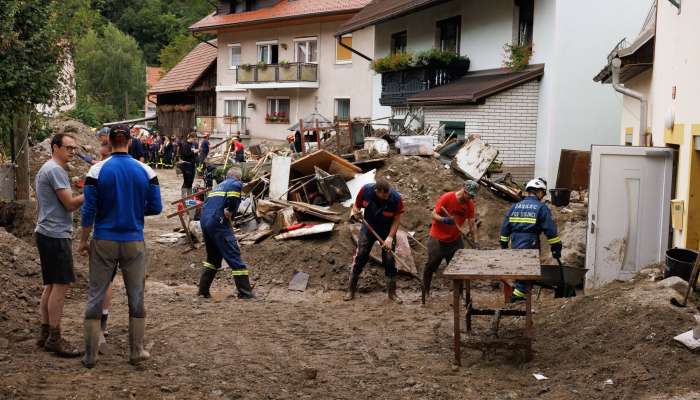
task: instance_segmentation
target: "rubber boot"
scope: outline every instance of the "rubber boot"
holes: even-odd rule
[[[433,274],[433,271],[428,270],[426,269],[423,274],[422,291],[422,304],[426,304],[426,300],[428,296],[429,298],[431,286]]]
[[[353,274],[351,274],[351,275],[348,286],[347,292],[344,298],[344,301],[350,301],[354,299],[356,294],[358,285],[359,278],[360,277]]]
[[[130,349],[129,364],[136,365],[141,362],[150,358],[150,353],[144,349],[143,340],[145,332],[145,318],[129,318],[129,351]]]
[[[246,275],[239,276],[234,276],[234,280],[238,291],[238,299],[254,299],[255,297],[253,293],[252,288],[250,284],[249,277]]]
[[[210,291],[210,287],[216,275],[217,270],[209,268],[203,268],[199,283],[198,296],[206,298],[211,298]]]
[[[396,281],[395,277],[387,277],[387,288],[388,296],[389,300],[390,300],[398,304],[402,304],[404,302],[397,296],[396,291]]]
[[[64,339],[61,336],[60,328],[53,328],[49,327],[49,335],[44,345],[44,349],[50,352],[54,353],[60,357],[72,358],[81,356],[82,352],[73,346],[68,342]]]
[[[93,368],[97,362],[99,346],[99,341],[101,333],[100,324],[100,320],[94,319],[85,319],[84,324],[85,355],[82,361],[83,366],[87,368]]]
[[[41,324],[41,326],[38,339],[37,339],[36,343],[38,347],[43,348],[49,336],[49,325],[47,324]]]

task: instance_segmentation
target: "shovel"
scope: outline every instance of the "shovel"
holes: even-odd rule
[[[687,289],[684,297],[682,301],[678,300],[674,297],[670,299],[671,304],[678,307],[683,307],[683,308],[687,306],[687,301],[691,292],[694,288],[700,271],[700,254],[695,260],[688,284],[688,288]]]
[[[563,264],[558,257],[556,260],[559,266],[560,278],[560,283],[557,288],[555,292],[555,298],[567,297],[571,297],[575,296],[575,291],[572,290],[573,288],[570,289],[565,280]]]

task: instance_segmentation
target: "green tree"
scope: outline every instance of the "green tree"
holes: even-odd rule
[[[114,24],[108,23],[99,35],[95,30],[89,30],[77,43],[75,56],[76,76],[78,99],[83,104],[100,105],[104,111],[110,106],[118,118],[123,119],[137,115],[142,108],[146,91],[146,66],[143,59],[143,55],[134,38],[122,32]]]
[[[166,46],[160,51],[159,58],[160,64],[164,74],[168,72],[171,69],[195,47],[199,42],[197,39],[190,35],[182,34],[177,36]]]

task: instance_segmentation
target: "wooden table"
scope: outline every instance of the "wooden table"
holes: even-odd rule
[[[467,333],[471,333],[471,316],[476,315],[512,316],[526,316],[525,332],[522,343],[518,345],[525,348],[527,358],[531,357],[531,344],[534,337],[531,300],[532,296],[532,281],[537,280],[541,275],[540,263],[538,250],[483,250],[459,249],[442,275],[453,281],[454,342],[455,361],[457,365],[461,366],[461,332],[460,301],[464,287],[466,314],[466,327]],[[472,280],[516,280],[527,281],[525,309],[474,309],[470,293],[470,284]]]

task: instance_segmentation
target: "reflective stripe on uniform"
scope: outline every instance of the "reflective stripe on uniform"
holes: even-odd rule
[[[246,269],[235,269],[231,271],[231,276],[247,276],[249,275],[249,271]]]
[[[553,244],[560,243],[561,241],[560,237],[558,236],[552,238],[548,239],[547,240],[548,244]]]
[[[509,222],[512,223],[521,223],[536,224],[537,220],[536,218],[531,218],[513,217],[509,217]]]
[[[225,192],[223,191],[212,191],[214,192],[210,192],[208,196],[211,197],[221,196],[236,197],[240,197],[240,192],[236,191]]]
[[[504,242],[508,242],[509,241],[509,237],[507,236],[500,236],[500,241]]]
[[[514,288],[513,291],[513,295],[516,297],[522,297],[522,298],[526,297],[526,295],[525,293],[521,291],[516,288]]]
[[[203,267],[206,269],[217,270],[216,266],[206,261],[203,262]]]
[[[240,192],[236,191],[228,191],[230,192],[226,192],[226,196],[233,197],[240,197]]]

